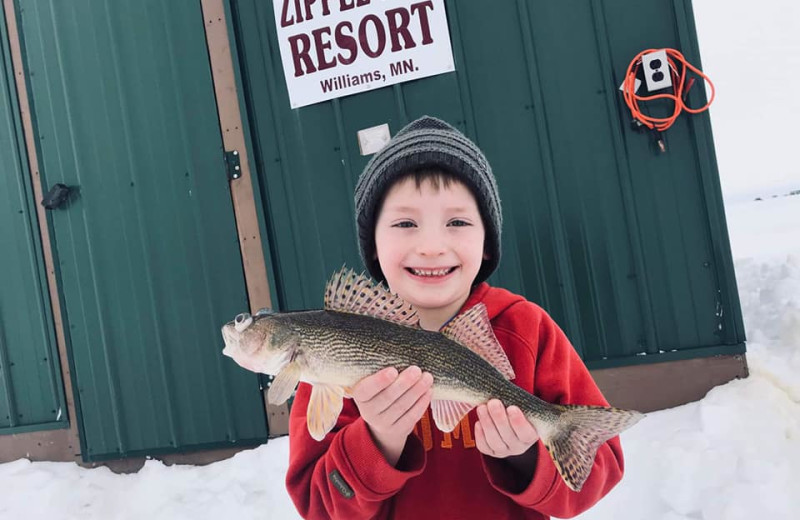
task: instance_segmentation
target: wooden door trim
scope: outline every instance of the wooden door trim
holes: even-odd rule
[[[272,304],[253,188],[250,160],[244,134],[225,9],[224,0],[201,0],[206,36],[224,148],[227,151],[237,151],[240,158],[241,177],[230,181],[231,192],[251,313],[263,307],[272,308]],[[270,438],[288,433],[288,408],[286,404],[278,406],[270,405],[265,398],[265,404]]]
[[[48,289],[53,316],[60,367],[67,407],[68,429],[35,432],[5,436],[0,436],[0,463],[8,455],[25,456],[32,460],[69,461],[80,461],[80,442],[70,367],[67,354],[65,330],[59,296],[59,288],[55,274],[54,259],[45,210],[39,202],[43,197],[43,190],[26,81],[26,74],[22,57],[20,35],[17,23],[15,4],[14,0],[3,0],[10,49],[29,167],[43,254],[47,276]]]

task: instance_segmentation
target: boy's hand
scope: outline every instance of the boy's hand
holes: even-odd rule
[[[417,366],[410,366],[400,373],[393,367],[387,368],[363,379],[353,389],[351,394],[377,445],[389,463],[394,466],[402,453],[408,436],[431,402],[433,378],[430,373],[423,373]]]
[[[485,404],[477,407],[478,421],[474,424],[476,446],[481,453],[496,458],[505,458],[523,454],[529,450],[538,440],[539,436],[536,430],[525,417],[520,409],[515,406],[506,407],[498,399],[492,399]]]

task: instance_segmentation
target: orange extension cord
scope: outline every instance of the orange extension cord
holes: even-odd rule
[[[672,125],[683,110],[695,114],[707,110],[713,101],[715,94],[714,86],[710,79],[701,71],[690,64],[680,52],[674,49],[666,48],[671,74],[673,94],[663,93],[647,96],[640,96],[635,93],[635,85],[636,75],[642,62],[642,56],[663,49],[650,49],[640,52],[631,62],[627,69],[623,85],[623,93],[625,101],[631,112],[633,118],[648,128],[661,132],[666,130]],[[711,95],[706,105],[698,109],[692,109],[685,104],[685,98],[695,79],[690,77],[687,85],[687,79],[688,69],[701,77],[708,83],[711,89]],[[656,99],[669,99],[674,101],[674,110],[672,115],[666,118],[657,118],[645,115],[640,108],[639,103]],[[680,63],[683,66],[679,69],[676,63]]]

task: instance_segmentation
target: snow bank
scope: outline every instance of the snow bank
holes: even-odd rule
[[[625,480],[593,509],[578,518],[585,520],[626,519],[683,520],[796,519],[800,506],[800,381],[800,203],[800,196],[734,204],[728,210],[732,247],[748,342],[749,378],[715,388],[701,401],[670,410],[653,413],[622,436],[627,465]]]
[[[166,466],[159,461],[149,460],[138,473],[126,475],[116,474],[104,467],[85,469],[71,463],[30,462],[24,459],[0,465],[0,488],[2,492],[0,503],[0,519],[103,519],[221,519],[225,518],[281,520],[299,518],[284,489],[284,480],[288,458],[288,438],[281,438],[255,449],[242,452],[227,460],[205,466]]]

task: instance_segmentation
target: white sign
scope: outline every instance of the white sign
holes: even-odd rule
[[[366,91],[406,81],[454,71],[454,63],[444,4],[444,0],[273,0],[279,46],[290,99],[291,107],[296,108],[347,95]]]

